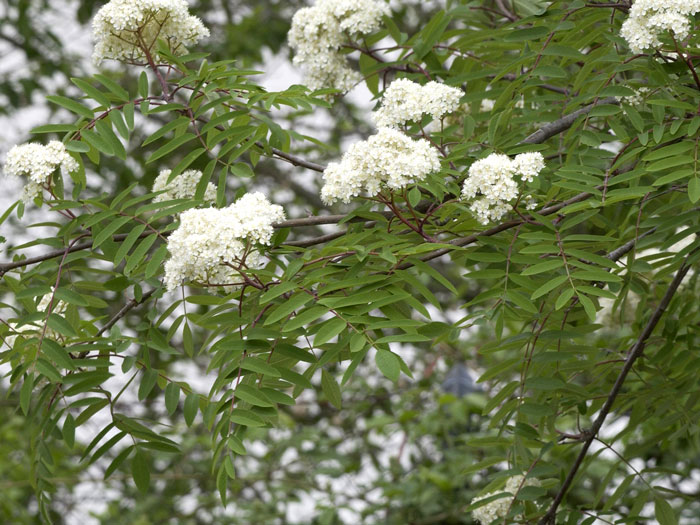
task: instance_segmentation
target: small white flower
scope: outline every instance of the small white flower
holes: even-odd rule
[[[509,497],[505,496],[490,502],[473,510],[472,513],[473,518],[481,523],[481,525],[490,525],[496,518],[505,518],[517,492],[523,488],[520,487],[531,486],[540,486],[539,480],[533,478],[525,480],[523,484],[523,476],[517,475],[508,479],[503,490],[484,494],[473,499],[471,503],[473,504],[479,501],[490,497],[502,492],[509,492],[513,497]]]
[[[189,199],[194,197],[196,192],[196,188],[202,176],[202,172],[197,170],[188,170],[177,175],[168,185],[167,181],[172,171],[168,170],[162,170],[154,182],[152,190],[154,192],[165,191],[153,198],[153,202],[161,202],[178,199]],[[216,201],[216,196],[217,192],[216,187],[212,183],[208,183],[203,198],[205,202],[212,203]]]
[[[340,53],[340,49],[350,36],[371,34],[379,28],[381,17],[389,12],[388,4],[378,0],[356,0],[352,2],[345,0],[318,0],[315,5],[298,10],[293,17],[288,37],[289,46],[295,51],[293,63],[304,68],[307,85],[313,89],[334,88],[344,91],[348,90],[361,80],[361,75],[350,68],[344,55]]]
[[[97,66],[105,59],[132,61],[140,61],[144,59],[146,50],[151,53],[158,39],[164,39],[168,44],[171,52],[179,55],[186,53],[186,47],[194,44],[210,34],[199,18],[189,14],[187,0],[112,0],[99,10],[93,21],[93,32],[95,43],[93,60]]]
[[[618,97],[614,97],[619,101],[630,105],[636,107],[643,106],[646,97],[651,91],[651,89],[646,87],[641,87],[634,90],[634,95]]]
[[[500,220],[510,209],[509,203],[516,199],[519,193],[518,183],[513,178],[517,173],[523,181],[532,181],[545,166],[543,156],[538,152],[529,152],[517,155],[512,161],[507,155],[494,153],[483,159],[478,160],[471,165],[468,171],[468,176],[463,185],[462,192],[462,198],[469,199],[475,199],[469,208],[481,224],[487,224],[492,221]],[[526,206],[531,210],[535,205],[533,200],[526,200]]]
[[[46,312],[53,295],[55,288],[51,287],[51,292],[44,295],[37,306],[37,311]],[[63,301],[54,299],[52,309],[52,313],[61,314],[65,312],[67,308],[67,304]]]
[[[165,285],[168,290],[172,290],[187,280],[200,283],[224,286],[234,284],[241,280],[239,269],[261,267],[265,258],[256,250],[255,245],[269,245],[274,230],[272,225],[285,219],[285,215],[281,206],[271,204],[260,192],[245,195],[228,207],[221,209],[211,208],[188,210],[181,215],[179,227],[169,237],[167,245],[170,257],[165,266]],[[225,286],[229,291],[232,286]]]
[[[28,143],[14,146],[8,153],[5,165],[5,171],[7,175],[18,177],[26,176],[29,180],[23,190],[21,198],[26,205],[42,193],[43,187],[48,183],[51,176],[59,167],[64,175],[76,171],[79,166],[78,162],[69,154],[62,143],[58,141],[51,141],[47,146],[35,143]]]
[[[440,162],[437,149],[424,139],[414,140],[399,131],[389,128],[380,128],[377,133],[366,140],[353,144],[338,163],[330,163],[324,172],[323,177],[325,183],[321,191],[321,198],[327,205],[339,200],[348,203],[363,192],[370,196],[375,196],[384,187],[394,190],[400,189],[423,179],[429,174],[439,170]]]
[[[480,104],[480,112],[485,113],[491,112],[493,109],[495,105],[495,100],[489,99],[487,98],[482,100]]]

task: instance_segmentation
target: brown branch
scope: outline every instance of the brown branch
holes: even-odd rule
[[[692,252],[686,258],[683,264],[678,270],[661,301],[633,346],[629,349],[627,359],[612,388],[591,429],[585,432],[586,438],[580,452],[548,511],[539,522],[540,525],[554,525],[557,509],[572,484],[575,477],[585,458],[590,446],[595,439],[607,416],[609,414],[627,376],[631,370],[635,362],[643,353],[646,342],[660,320],[683,279],[689,270],[688,258],[696,252]]]
[[[94,338],[98,338],[106,332],[120,320],[127,315],[128,312],[134,308],[146,302],[159,288],[155,288],[143,294],[140,300],[132,299],[121,308],[115,315],[111,317],[103,327],[95,334]],[[86,350],[77,355],[79,359],[85,358],[88,354],[90,350]]]
[[[88,241],[68,248],[54,250],[41,255],[7,263],[0,263],[0,277],[11,270],[35,264],[61,256],[65,254],[92,248],[92,241]],[[348,215],[338,214],[336,215],[310,216],[302,218],[286,220],[272,225],[276,229],[304,227],[331,224],[336,224],[347,217]],[[119,242],[124,240],[128,234],[124,233],[111,236],[114,242]],[[366,219],[361,217],[353,217],[347,222],[374,222],[370,219]],[[286,244],[293,246],[305,246],[306,241],[291,242]],[[393,217],[393,213],[389,211],[375,213],[377,213],[387,218]],[[140,239],[153,234],[150,232],[144,232],[137,238]],[[171,232],[163,232],[161,235],[165,237],[169,236]],[[316,244],[319,242],[315,242],[311,244]]]
[[[304,159],[300,157],[283,151],[276,148],[271,148],[273,155],[287,161],[293,165],[307,168],[317,172],[323,173],[325,170],[324,166]],[[258,143],[261,147],[263,146]]]
[[[548,123],[541,128],[524,139],[520,144],[539,144],[544,142],[550,138],[570,128],[573,124],[580,116],[588,114],[597,104],[619,104],[619,101],[614,97],[609,97],[604,99],[599,100],[581,108],[553,122]]]
[[[145,303],[159,288],[155,288],[142,295],[141,300],[137,301],[135,298],[131,300],[124,306],[96,333],[95,337],[99,337],[108,330],[128,313],[132,309],[139,305]]]

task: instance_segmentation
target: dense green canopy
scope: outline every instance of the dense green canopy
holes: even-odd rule
[[[693,26],[695,2],[666,11],[644,0],[604,2],[520,0],[421,2],[356,1],[317,0],[311,12],[302,1],[195,1],[189,7],[211,34],[184,50],[174,35],[143,36],[167,26],[159,7],[137,23],[134,60],[90,65],[91,50],[69,46],[64,31],[68,26],[86,34],[103,1],[9,0],[0,15],[0,49],[22,65],[0,77],[0,116],[29,141],[51,146],[12,149],[4,172],[19,176],[36,199],[14,197],[2,217],[0,394],[0,523],[349,523],[416,524],[489,523],[696,523],[700,518],[700,357],[697,353],[699,225],[700,36]],[[44,125],[25,130],[21,114],[46,105],[53,113]],[[267,200],[252,209],[241,204],[256,191],[286,213],[266,223]],[[631,38],[644,29],[659,39],[637,53]],[[383,110],[398,122],[390,129],[367,109]],[[306,87],[327,73],[326,85]],[[344,93],[349,78],[358,86]]]

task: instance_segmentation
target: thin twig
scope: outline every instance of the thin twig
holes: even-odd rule
[[[558,507],[572,484],[575,477],[585,458],[589,448],[596,437],[605,420],[610,412],[627,376],[638,358],[643,354],[646,342],[660,320],[683,279],[689,270],[688,258],[696,252],[691,252],[685,259],[683,264],[678,270],[662,299],[633,346],[629,349],[627,359],[593,425],[586,433],[586,438],[580,452],[549,509],[540,521],[539,525],[553,525]]]

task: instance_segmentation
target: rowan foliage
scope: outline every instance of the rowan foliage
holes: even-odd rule
[[[276,2],[252,3],[239,19],[228,10],[228,24],[208,24],[209,1],[188,12],[185,0],[116,0],[80,10],[84,21],[95,15],[101,72],[77,76],[45,97],[58,113],[7,155],[4,171],[29,185],[0,218],[7,232],[0,275],[3,390],[10,402],[0,405],[0,448],[15,442],[19,456],[3,451],[0,511],[13,523],[63,522],[61,500],[87,482],[117,491],[95,514],[99,522],[170,523],[542,523],[693,523],[700,519],[698,310],[700,85],[694,3],[645,7],[627,1],[453,0],[415,6],[408,2],[316,0],[312,8],[289,4],[283,16],[269,14]],[[289,55],[308,77],[281,90],[267,89],[259,79],[263,49],[279,50],[291,27]],[[631,24],[655,29],[645,41]],[[9,81],[0,91],[20,100]],[[14,241],[20,227],[31,240]]]

